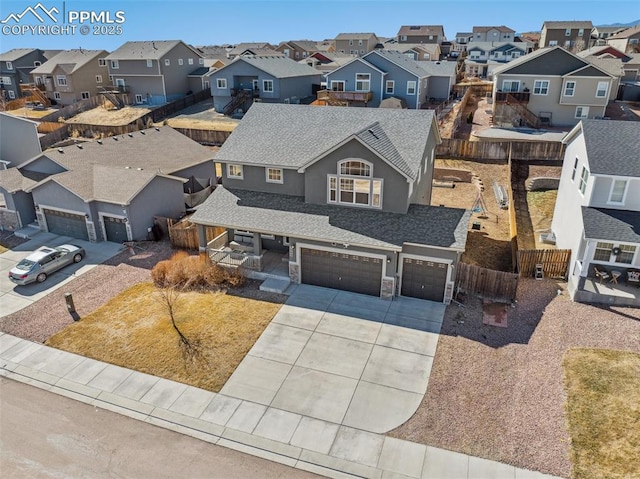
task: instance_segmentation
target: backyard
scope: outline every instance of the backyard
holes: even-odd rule
[[[102,106],[101,106],[82,112],[64,121],[67,123],[72,123],[109,126],[119,126],[126,125],[135,121],[141,117],[152,111],[150,108],[137,106],[126,106],[117,110],[108,110]]]

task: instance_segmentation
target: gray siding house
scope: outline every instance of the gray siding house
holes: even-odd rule
[[[20,84],[28,84],[32,82],[30,74],[33,69],[44,63],[48,60],[43,50],[28,48],[17,48],[0,54],[0,93],[6,101],[17,99],[21,97]]]
[[[532,50],[532,45],[526,42],[473,42],[467,47],[468,55],[465,61],[465,76],[476,76],[482,78],[492,78],[493,70],[500,65],[507,63],[512,60],[522,57]]]
[[[562,140],[566,146],[562,172],[552,224],[552,229],[558,248],[571,249],[568,286],[572,298],[577,301],[640,306],[640,224],[640,125],[636,122],[593,120],[583,120]]]
[[[322,73],[305,64],[300,63],[285,57],[268,56],[268,57],[247,55],[237,57],[229,64],[209,74],[211,90],[215,110],[229,115],[237,110],[246,111],[254,101],[269,103],[295,103],[314,94],[314,87],[319,88],[322,78]]]
[[[267,254],[279,255],[277,262],[287,261],[290,282],[311,284],[372,295],[388,299],[398,294],[441,302],[451,301],[455,267],[465,247],[470,211],[430,206],[435,146],[440,142],[435,116],[432,111],[419,111],[264,104],[254,104],[214,158],[223,170],[223,182],[190,218],[199,226],[201,251],[207,250],[213,260],[223,264],[233,262],[261,271]],[[207,245],[204,233],[205,225],[226,228],[225,232]]]
[[[189,82],[189,74],[204,66],[204,59],[200,52],[179,40],[170,41],[133,41],[127,42],[106,57],[110,77],[114,86],[129,94],[130,100],[136,104],[158,105],[177,100],[192,92],[193,83]]]
[[[215,172],[210,150],[168,127],[155,128],[51,150],[15,168],[0,172],[0,186],[11,193],[16,202],[30,199],[31,221],[36,220],[40,229],[62,235],[93,241],[113,241],[117,242],[148,239],[154,216],[177,218],[185,213],[185,205],[194,193],[210,192],[215,182]]]
[[[514,40],[515,31],[508,27],[502,25],[500,26],[474,26],[470,40],[471,43],[480,42],[513,42]]]
[[[593,26],[591,21],[547,21],[543,23],[539,45],[540,48],[548,47],[561,46],[574,52],[578,52],[591,47],[591,34]]]

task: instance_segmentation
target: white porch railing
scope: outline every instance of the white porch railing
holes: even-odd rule
[[[226,246],[228,242],[228,232],[225,230],[223,233],[217,236],[213,239],[207,243],[207,250],[220,250]]]

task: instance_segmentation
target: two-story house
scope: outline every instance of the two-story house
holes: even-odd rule
[[[375,33],[339,33],[334,40],[334,52],[343,53],[362,56],[372,51],[381,44],[381,42]]]
[[[607,104],[618,93],[614,90],[615,76],[600,67],[560,47],[539,49],[493,70],[493,116],[494,124],[509,126],[521,126],[525,124],[536,128],[543,125],[566,126],[573,126],[583,119],[604,117]]]
[[[636,25],[636,26],[629,28],[607,38],[607,44],[625,53],[640,53],[640,25]]]
[[[469,77],[492,78],[493,69],[499,66],[525,55],[531,51],[531,45],[525,42],[474,42],[468,44],[468,54],[465,63],[465,75]]]
[[[392,44],[385,45],[385,49],[398,51],[417,61],[435,61],[439,60],[442,53],[442,49],[440,44],[432,43],[415,44],[411,43],[398,43]]]
[[[595,38],[595,45],[597,46],[606,45],[608,38],[626,29],[625,27],[615,26],[594,26],[592,32],[592,38]]]
[[[571,249],[568,284],[571,297],[577,301],[640,305],[640,290],[638,286],[640,278],[640,161],[640,124],[633,122],[602,120],[583,120],[571,130],[562,142],[566,145],[562,171],[552,224],[552,230],[558,248]]]
[[[112,84],[124,92],[128,93],[131,101],[136,104],[158,105],[177,100],[192,92],[188,76],[198,68],[204,66],[204,59],[199,51],[179,40],[169,41],[131,41],[124,44],[105,58]]]
[[[318,70],[319,71],[324,74],[328,73],[353,60],[357,56],[353,55],[331,52],[315,52],[299,62],[307,65]]]
[[[31,71],[46,62],[52,55],[47,56],[45,51],[39,49],[27,48],[17,48],[0,54],[0,93],[6,101],[17,99],[23,96],[21,92],[20,85],[26,85],[32,83]]]
[[[293,40],[289,41],[283,42],[275,49],[286,57],[298,61],[306,58],[319,51],[317,43],[318,42],[306,40]]]
[[[109,53],[104,50],[96,50],[74,49],[61,52],[31,71],[33,82],[38,86],[43,86],[46,96],[57,103],[63,105],[68,105],[78,101],[96,96],[104,86],[109,85],[108,71],[104,60]]]
[[[428,43],[441,44],[446,39],[443,25],[403,25],[399,30],[397,34],[397,39],[398,43],[414,43],[412,44]]]
[[[239,110],[245,113],[254,101],[272,103],[295,103],[314,94],[314,90],[319,89],[322,79],[322,73],[307,65],[282,56],[276,57],[267,57],[246,55],[237,57],[229,64],[209,74],[213,103],[216,111],[229,115]]]
[[[266,254],[278,254],[288,265],[289,281],[369,294],[389,299],[397,294],[447,303],[451,298],[456,265],[465,246],[470,214],[468,210],[429,206],[435,150],[440,141],[435,114],[429,110],[366,109],[267,104],[253,105],[240,124],[213,158],[223,171],[222,183],[190,218],[199,226],[201,251],[207,250],[213,261],[262,269]],[[203,226],[223,227],[226,231],[207,245]]]
[[[569,50],[576,52],[581,51],[591,46],[591,34],[593,26],[591,21],[545,21],[542,26],[541,35],[539,44],[540,48],[557,46],[561,46]]]
[[[457,32],[455,38],[453,47],[453,51],[459,54],[466,51],[468,45],[472,40],[473,36],[473,32]]]
[[[472,36],[470,42],[513,42],[514,40],[515,31],[508,27],[503,25],[499,26],[473,26]]]

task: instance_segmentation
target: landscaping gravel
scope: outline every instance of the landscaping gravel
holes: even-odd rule
[[[569,451],[570,443],[565,423],[562,357],[567,349],[575,347],[590,347],[640,352],[640,308],[600,307],[572,302],[564,289],[565,284],[549,280],[520,279],[517,304],[508,310],[508,329],[482,325],[482,303],[474,298],[465,298],[463,307],[452,305],[447,308],[427,392],[416,414],[406,423],[388,434],[396,437],[512,464],[521,467],[565,477],[570,473]]]

